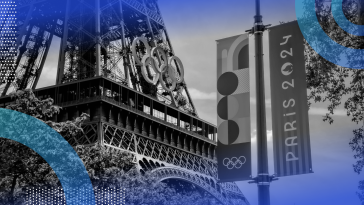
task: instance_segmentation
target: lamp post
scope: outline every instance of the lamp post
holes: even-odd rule
[[[254,34],[255,40],[255,58],[256,80],[256,103],[257,135],[257,155],[258,167],[257,165],[258,176],[248,183],[257,183],[258,187],[258,195],[259,205],[270,205],[270,193],[269,189],[271,180],[275,180],[274,176],[269,175],[268,165],[267,142],[265,101],[264,80],[263,48],[262,42],[263,32],[267,26],[263,26],[262,17],[260,11],[260,0],[256,0],[255,3],[256,10],[256,14],[254,17],[254,27],[250,30],[247,31]]]
[[[258,166],[257,168],[258,174],[256,182],[258,186],[258,195],[259,205],[270,205],[270,193],[269,189],[270,183],[268,169],[267,143],[266,124],[265,96],[264,85],[264,73],[263,54],[263,50],[262,39],[265,28],[262,21],[262,17],[260,13],[260,0],[256,0],[256,12],[253,31],[255,39],[255,58],[256,80],[256,100],[257,104],[256,106],[257,110],[256,115],[257,113],[257,152]]]

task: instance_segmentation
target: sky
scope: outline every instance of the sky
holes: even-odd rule
[[[253,18],[255,10],[254,0],[159,0],[159,5],[168,34],[176,56],[182,60],[185,70],[185,80],[197,110],[199,117],[215,124],[217,120],[216,111],[216,40],[245,33],[249,29],[253,26]],[[360,201],[356,194],[359,180],[363,180],[363,175],[359,175],[354,172],[352,166],[356,162],[348,142],[353,137],[352,130],[358,128],[357,124],[351,122],[350,118],[346,116],[346,111],[341,107],[336,112],[333,126],[321,120],[326,112],[326,104],[313,104],[309,112],[312,157],[314,174],[284,177],[270,184],[271,205],[359,205]],[[261,0],[262,13],[264,24],[278,25],[280,21],[286,22],[296,20],[294,5],[294,0]],[[251,205],[258,205],[257,184],[248,184],[247,181],[236,182]],[[48,79],[55,79],[55,72],[45,68],[46,75],[40,79],[39,87],[50,85],[54,82]],[[268,127],[268,142],[270,174],[273,174],[272,142],[272,134]],[[253,176],[256,176],[256,159],[255,139],[253,134],[252,140],[253,170]],[[52,44],[50,52],[59,50],[59,43],[56,39]],[[45,67],[55,67],[57,60],[47,61]]]
[[[182,1],[159,0],[160,9],[175,53],[183,62],[185,69],[185,79],[198,113],[200,117],[215,124],[217,119],[216,114],[216,40],[245,33],[253,25],[255,9],[254,0],[202,0],[194,1],[190,0]],[[358,205],[360,201],[356,194],[359,180],[363,180],[363,176],[355,173],[352,166],[355,162],[349,143],[350,139],[353,137],[352,130],[361,127],[348,118],[342,106],[335,112],[334,124],[330,125],[322,120],[326,112],[326,104],[322,103],[313,104],[309,112],[309,117],[311,141],[311,148],[314,174],[283,177],[271,184],[270,192],[271,196],[271,204],[276,205]],[[264,24],[277,25],[281,22],[296,20],[294,0],[276,0],[272,1],[262,0],[261,6]],[[236,182],[243,193],[247,198],[251,205],[258,205],[258,192],[256,184],[248,184],[247,181]],[[271,130],[268,129],[268,142],[270,174],[273,174],[272,139]],[[255,139],[253,134],[252,140],[253,176],[256,176],[256,158]]]

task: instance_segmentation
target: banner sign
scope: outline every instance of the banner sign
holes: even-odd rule
[[[275,171],[276,177],[312,173],[312,166],[310,144],[310,140],[308,116],[307,93],[303,37],[297,22],[291,22],[284,24],[269,28],[269,42],[270,64],[272,118],[273,144]]]
[[[217,145],[218,175],[219,181],[224,182],[247,180],[251,180],[251,147],[250,116],[250,99],[249,76],[249,59],[248,34],[245,34],[219,40],[217,42],[217,106],[217,114],[218,140]]]

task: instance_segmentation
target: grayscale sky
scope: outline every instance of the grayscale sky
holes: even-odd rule
[[[160,9],[175,53],[183,62],[185,69],[185,79],[189,90],[200,117],[216,125],[216,40],[244,33],[248,29],[252,28],[255,9],[253,0],[159,0]],[[325,104],[313,104],[309,112],[312,156],[314,174],[285,177],[279,179],[271,184],[271,204],[276,205],[356,205],[361,204],[356,194],[359,180],[363,179],[362,175],[355,174],[351,165],[355,162],[353,154],[348,144],[353,135],[352,130],[359,127],[346,116],[346,112],[342,107],[336,111],[335,121],[332,126],[321,120],[326,111]],[[281,21],[285,22],[295,20],[294,0],[261,0],[263,20],[265,24],[277,25]],[[54,84],[56,71],[49,68],[55,68],[58,56],[54,56],[52,61],[47,60],[44,71],[39,83],[40,87]],[[236,182],[252,205],[258,205],[257,192],[257,185],[245,182]],[[270,174],[273,174],[272,147],[271,130],[268,129],[270,161]],[[60,42],[54,41],[49,52],[58,52]],[[253,163],[253,176],[256,176],[256,163]],[[255,159],[255,148],[253,148],[253,162]],[[254,147],[255,138],[251,139]]]
[[[252,27],[255,10],[254,0],[191,0],[181,1],[159,0],[160,8],[176,55],[180,57],[185,67],[185,79],[200,117],[216,124],[216,40],[244,33]],[[309,112],[312,156],[314,173],[306,175],[283,177],[271,184],[271,205],[352,205],[361,204],[356,194],[359,180],[363,179],[362,175],[355,174],[351,165],[355,162],[351,149],[348,144],[353,135],[352,130],[360,126],[352,122],[342,107],[336,111],[333,126],[321,120],[326,111],[325,104],[313,104]],[[281,21],[289,21],[296,20],[294,4],[294,0],[261,0],[263,20],[265,24],[277,25]],[[257,192],[257,185],[245,182],[236,182],[252,205],[258,205]],[[268,130],[270,155],[272,155],[271,130]],[[270,156],[270,174],[273,174],[273,166],[272,157]],[[256,163],[253,163],[253,176],[256,176]],[[255,151],[253,147],[253,160],[255,160]],[[255,139],[251,139],[254,147]]]

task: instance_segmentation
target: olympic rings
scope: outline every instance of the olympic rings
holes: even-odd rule
[[[223,165],[227,167],[228,169],[232,169],[234,168],[239,169],[241,168],[244,163],[245,165],[246,159],[244,156],[240,156],[239,158],[235,157],[230,158],[232,159],[226,158],[223,160]]]
[[[149,83],[156,85],[159,81],[161,85],[166,91],[171,92],[174,90],[177,84],[183,82],[184,76],[184,69],[183,65],[181,61],[177,56],[173,56],[169,57],[167,55],[162,48],[158,46],[151,49],[145,37],[141,36],[134,39],[132,43],[132,53],[136,64],[141,66],[141,72],[145,80]],[[146,53],[140,61],[136,51],[136,45],[138,40],[143,43],[146,49]],[[155,74],[151,80],[149,77],[147,67],[151,66]],[[163,61],[158,67],[158,59],[154,57],[154,54],[160,54]],[[172,66],[172,62],[176,62],[180,70],[180,74],[174,66]],[[167,83],[172,84],[168,89]]]

